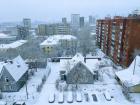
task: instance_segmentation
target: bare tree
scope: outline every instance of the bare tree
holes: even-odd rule
[[[81,29],[79,33],[79,37],[78,35],[79,39],[79,43],[80,41],[79,46],[80,53],[81,51],[85,57],[87,53],[88,54],[91,50],[91,46],[92,46],[90,35],[90,31],[88,27],[85,27]]]

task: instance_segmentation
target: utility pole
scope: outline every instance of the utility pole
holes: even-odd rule
[[[26,94],[28,100],[28,92],[27,85],[27,80],[26,82]],[[28,81],[28,69],[27,71],[27,79]]]
[[[134,65],[133,74],[134,76],[135,70],[136,62],[136,58],[135,56]]]

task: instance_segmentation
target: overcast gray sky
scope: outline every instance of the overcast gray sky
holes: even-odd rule
[[[113,15],[126,15],[132,11],[133,9],[137,9],[140,8],[140,0],[0,0],[0,22],[7,21],[19,21],[23,19],[21,18],[27,17],[31,18],[33,20],[49,21],[50,22],[57,21],[61,19],[61,17],[66,17],[70,18],[70,15],[73,13],[78,13],[82,16],[84,16],[88,17],[88,15],[98,15],[98,17],[102,17],[108,15],[108,14]]]

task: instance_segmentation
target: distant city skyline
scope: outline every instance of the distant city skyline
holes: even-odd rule
[[[83,1],[79,0],[10,0],[12,1],[6,0],[0,0],[0,22],[3,22],[22,21],[23,18],[31,18],[33,22],[34,21],[39,21],[52,22],[56,22],[61,21],[62,16],[63,17],[67,17],[69,22],[72,14],[80,14],[80,16],[84,16],[84,17],[88,18],[89,15],[97,16],[98,18],[102,18],[110,14],[112,16],[117,15],[126,16],[130,13],[135,9],[140,9],[139,3],[140,5],[140,0],[81,0]]]

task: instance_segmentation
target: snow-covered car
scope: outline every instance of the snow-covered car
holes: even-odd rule
[[[106,91],[103,93],[105,98],[106,98],[107,101],[111,101],[111,96],[109,92],[107,91]]]
[[[76,101],[78,102],[82,102],[82,96],[81,92],[77,92],[76,95]]]
[[[60,92],[58,96],[58,103],[63,103],[64,101],[64,96],[63,92]]]
[[[6,105],[8,104],[4,101],[0,101],[0,105]]]
[[[49,96],[48,101],[49,103],[53,103],[55,100],[55,93],[51,93]]]
[[[26,105],[25,102],[21,101],[16,101],[18,102],[14,102],[13,105]]]
[[[73,101],[73,95],[71,91],[69,91],[67,97],[67,101],[68,103],[72,103]]]

